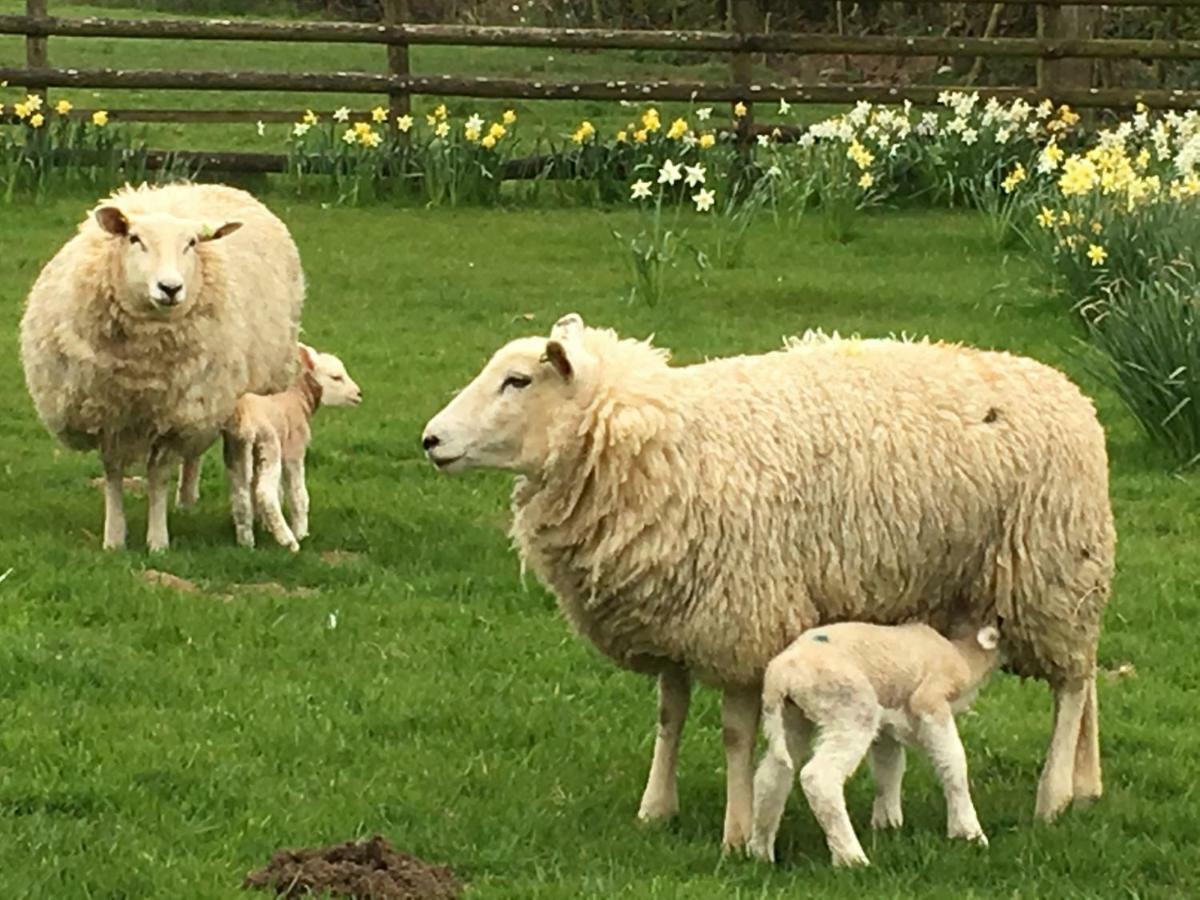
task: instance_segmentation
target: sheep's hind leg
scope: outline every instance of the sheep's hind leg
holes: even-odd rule
[[[147,546],[150,552],[154,553],[166,551],[169,547],[168,518],[168,490],[171,472],[169,459],[160,451],[152,450],[147,465],[148,520],[147,527]]]
[[[302,541],[308,536],[310,499],[307,491],[304,458],[285,461],[284,468],[286,479],[291,528],[297,541]]]
[[[277,542],[293,552],[298,552],[299,546],[284,517],[280,504],[282,473],[280,448],[277,442],[273,444],[266,444],[260,448],[261,458],[257,473],[255,488],[255,497],[265,524]]]
[[[727,799],[722,848],[727,851],[743,847],[751,836],[753,816],[753,782],[754,778],[753,755],[761,705],[761,695],[757,688],[727,688],[723,694],[722,713],[722,733],[726,754]]]
[[[875,829],[899,828],[903,825],[902,802],[902,783],[906,763],[904,746],[892,736],[885,732],[879,735],[870,750],[869,758],[875,789],[871,826]]]
[[[223,453],[229,485],[231,513],[235,529],[236,541],[239,546],[253,548],[255,544],[254,531],[254,503],[252,490],[253,470],[253,444],[248,441],[242,442],[226,436],[224,442]]]
[[[1069,805],[1074,795],[1075,765],[1087,701],[1088,684],[1085,680],[1054,686],[1054,726],[1037,792],[1036,816],[1046,821],[1052,821]]]
[[[658,680],[659,703],[658,708],[658,721],[653,759],[649,775],[639,808],[638,818],[643,821],[655,821],[673,817],[678,811],[677,778],[677,763],[679,746],[690,703],[690,676],[684,668],[672,666],[660,673]]]
[[[196,504],[199,498],[199,485],[202,467],[203,455],[187,458],[181,463],[178,485],[176,495],[176,506],[183,508],[190,507]]]
[[[768,748],[755,774],[753,788],[754,793],[752,834],[747,849],[750,855],[768,862],[775,862],[774,849],[778,830],[795,777],[795,768],[806,756],[811,726],[797,708],[784,705],[764,711],[763,730],[768,742]]]
[[[1098,728],[1098,706],[1096,681],[1094,673],[1088,684],[1075,757],[1073,779],[1073,792],[1075,804],[1085,804],[1099,798],[1103,792],[1102,784]]]
[[[823,829],[834,866],[868,865],[869,861],[856,835],[846,807],[844,792],[845,783],[858,767],[870,748],[876,733],[878,721],[878,708],[866,703],[851,703],[839,710],[833,719],[823,719],[816,723],[820,733],[814,755],[801,771],[801,784],[810,808]]]
[[[123,549],[126,542],[127,529],[124,508],[123,492],[124,482],[124,467],[118,462],[104,459],[105,481],[105,511],[103,548],[107,550]]]

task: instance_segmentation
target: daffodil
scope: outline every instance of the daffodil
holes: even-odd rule
[[[506,125],[511,125],[515,123],[517,119],[517,115],[513,109],[506,109],[503,113],[501,119],[502,123]]]
[[[256,132],[259,137],[265,136],[265,123],[260,120],[256,122]]]
[[[364,134],[360,135],[360,142],[365,146],[372,148],[377,148],[382,142],[382,137],[379,133],[372,130]]]
[[[658,131],[661,127],[661,123],[658,111],[653,107],[646,110],[643,114],[641,118],[643,130],[649,133]]]
[[[92,116],[92,123],[98,127],[105,127],[108,123],[109,119],[107,111],[103,110],[96,110]]]
[[[631,198],[636,200],[651,197],[651,182],[644,180],[638,180],[631,185]]]
[[[352,127],[357,136],[361,138],[367,134],[371,133],[372,129],[370,124],[366,122],[358,122]]]
[[[757,135],[756,140],[758,146],[765,148],[770,145],[770,136],[764,133]]]
[[[709,120],[713,112],[712,107],[705,107],[703,108],[697,109],[695,113],[697,120],[701,121],[705,121]]]
[[[1051,228],[1055,225],[1056,219],[1056,215],[1055,211],[1043,206],[1036,218],[1038,225],[1045,229]]]
[[[735,117],[741,118],[746,116],[748,112],[748,109],[742,101],[738,101],[733,108],[733,112]]]
[[[1026,171],[1021,163],[1017,163],[1016,167],[1013,170],[1003,181],[1001,186],[1005,193],[1012,193],[1020,183],[1026,180],[1027,175]]]
[[[485,122],[478,114],[473,114],[466,120],[465,127],[468,129],[478,132],[482,132]]]
[[[583,143],[595,135],[595,129],[591,122],[584,120],[572,135],[572,140],[579,145]]]
[[[1103,226],[1101,222],[1097,221],[1093,221],[1090,226],[1093,234],[1097,235],[1101,234],[1103,230]]]
[[[371,110],[372,121],[376,123],[381,123],[386,121],[388,116],[388,112],[383,106],[377,106]]]
[[[413,126],[413,119],[411,115],[404,115],[396,118],[396,126],[399,131],[406,134]]]
[[[496,140],[498,141],[506,135],[507,129],[502,125],[498,123],[493,123],[489,128],[488,134]]]
[[[715,201],[715,196],[714,192],[708,189],[702,189],[692,196],[692,199],[698,212],[705,212],[711,209]]]
[[[67,115],[73,107],[71,103],[68,100],[65,99],[58,101],[55,107],[55,111],[58,115],[63,116]]]
[[[30,112],[28,105],[23,102],[16,102],[13,107],[14,113],[19,120],[23,120],[29,116]]]
[[[477,128],[473,128],[468,125],[464,127],[464,135],[465,139],[473,143],[478,142],[481,136],[481,132]]]
[[[619,130],[615,136],[615,140],[619,143],[623,143],[627,141],[628,135],[625,130]]]
[[[1054,140],[1051,140],[1041,152],[1039,155],[1038,170],[1042,175],[1056,170],[1065,157],[1065,153],[1057,144]]]
[[[666,136],[670,139],[678,140],[686,134],[688,130],[688,124],[684,118],[678,118],[672,122]]]
[[[450,129],[448,122],[444,121],[440,121],[434,129],[435,136],[439,138],[444,138],[448,136]]]
[[[318,123],[318,116],[310,109],[307,108],[302,118],[302,122],[310,126]]]
[[[480,142],[481,146],[486,149],[490,149],[494,148],[497,142],[496,138],[489,134],[483,137]]]
[[[438,118],[434,114],[430,113],[425,116],[428,125],[432,126],[436,126],[438,122]]]
[[[1069,211],[1063,210],[1059,216],[1059,224],[1063,226],[1069,226],[1072,224],[1073,218]]]
[[[359,138],[358,133],[352,128],[345,131],[342,136],[342,140],[347,144],[354,144],[358,142]]]
[[[26,96],[25,103],[31,113],[37,112],[42,109],[43,103],[42,99],[39,95],[30,93]]]
[[[293,136],[298,137],[302,137],[312,128],[311,124],[304,122],[298,122],[294,124],[292,131]]]
[[[847,151],[847,156],[857,164],[860,169],[867,169],[874,163],[874,157],[857,139],[853,139],[850,144]]]
[[[873,186],[875,178],[871,172],[867,171],[868,172],[863,172],[858,181],[858,186],[864,190]]]
[[[39,112],[32,115],[29,120],[30,125],[34,128],[41,128],[45,121],[45,116]]]
[[[685,175],[685,184],[689,187],[694,187],[705,183],[706,170],[703,165],[685,166],[686,177]]]
[[[679,181],[683,176],[682,169],[678,164],[667,158],[658,172],[658,183],[673,185]]]
[[[708,149],[715,145],[716,140],[714,133],[707,133],[700,136],[698,144],[701,149]]]
[[[344,106],[338,108],[333,114],[333,118],[335,121],[344,123],[348,121],[350,116],[350,109]]]
[[[779,102],[779,115],[788,115],[791,110],[791,106],[785,99],[781,98]]]
[[[1087,252],[1087,257],[1091,262],[1093,266],[1102,266],[1108,256],[1107,251],[1102,246],[1095,244],[1091,244]]]
[[[645,143],[648,139],[648,131],[645,129],[639,129],[634,132],[634,140],[639,143]]]
[[[433,115],[440,120],[445,120],[448,116],[448,111],[447,107],[443,102],[435,108]]]

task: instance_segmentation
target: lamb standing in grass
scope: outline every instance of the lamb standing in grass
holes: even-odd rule
[[[847,812],[843,787],[869,750],[876,788],[872,824],[876,829],[902,825],[901,786],[905,762],[903,744],[921,746],[930,758],[945,790],[949,836],[987,843],[969,792],[966,758],[953,716],[967,708],[998,662],[999,631],[994,627],[972,628],[950,640],[924,624],[882,626],[848,621],[807,631],[766,667],[763,694],[763,729],[769,745],[754,780],[754,824],[749,849],[753,855],[773,862],[775,837],[798,766],[803,761],[814,726],[818,732],[814,754],[799,773],[804,793],[826,836],[835,866],[868,864]]]
[[[21,325],[21,353],[27,384],[42,423],[69,448],[99,451],[106,474],[104,548],[123,548],[126,536],[122,486],[126,467],[146,464],[149,504],[147,543],[152,552],[168,548],[167,486],[172,458],[197,459],[216,438],[242,393],[282,391],[291,381],[305,284],[297,250],[285,225],[248,193],[221,185],[177,185],[123,189],[100,203],[42,271],[30,292]]]
[[[1006,654],[1015,673],[1047,679],[1055,696],[1054,729],[1038,790],[1037,813],[1051,819],[1073,800],[1101,794],[1095,679],[1096,647],[1112,574],[1115,537],[1109,499],[1105,438],[1091,402],[1062,374],[1030,359],[942,344],[814,337],[783,351],[672,368],[663,350],[584,325],[574,314],[557,322],[549,338],[523,338],[506,345],[424,430],[423,448],[443,472],[486,466],[515,471],[512,535],[522,559],[554,593],[571,625],[621,666],[659,678],[658,735],[639,817],[657,820],[677,813],[676,760],[693,678],[720,688],[727,763],[726,846],[743,846],[751,828],[753,763],[763,673],[769,661],[805,629],[836,621],[953,623],[1004,618]]]
[[[273,395],[245,394],[239,401],[224,431],[224,450],[229,479],[232,513],[239,545],[254,547],[254,515],[256,506],[261,519],[279,544],[295,552],[308,533],[309,496],[305,477],[305,455],[311,436],[311,418],[320,406],[355,406],[362,402],[362,392],[335,355],[318,352],[303,344],[299,345],[300,373],[288,389]],[[282,488],[286,482],[291,524],[285,520],[281,506]]]

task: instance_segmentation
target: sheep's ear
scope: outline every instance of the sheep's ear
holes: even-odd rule
[[[239,230],[242,226],[242,222],[229,222],[212,231],[206,227],[199,237],[200,241],[210,241],[222,238]]]
[[[583,332],[584,324],[581,316],[576,313],[570,313],[561,317],[552,327],[550,336],[552,340],[564,341],[571,340]]]
[[[571,381],[574,375],[574,368],[568,357],[567,352],[561,341],[552,339],[547,344],[544,360],[552,365],[564,381]]]
[[[298,345],[298,356],[302,367],[310,371],[315,370],[315,360],[312,349],[306,345],[302,343]]]
[[[999,631],[995,626],[986,626],[977,632],[977,640],[980,646],[986,650],[994,650],[998,645],[1000,636]]]
[[[129,229],[129,222],[121,210],[113,206],[105,206],[96,210],[94,216],[97,222],[104,231],[115,236],[127,236]]]

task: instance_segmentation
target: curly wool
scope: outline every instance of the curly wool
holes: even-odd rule
[[[1092,675],[1102,612],[1109,595],[1115,545],[1104,435],[1091,402],[1060,372],[1026,358],[948,345],[888,340],[849,340],[812,333],[783,351],[672,368],[661,350],[596,329],[585,329],[581,344],[596,360],[596,383],[575,408],[560,408],[544,469],[518,481],[514,490],[512,536],[525,563],[551,588],[571,625],[621,666],[650,673],[681,664],[702,681],[725,686],[757,686],[768,662],[804,629],[850,619],[889,625],[916,619],[941,628],[966,617],[978,621],[1000,615],[1010,669],[1059,684]]]
[[[241,221],[245,227],[233,238],[196,245],[201,270],[198,288],[191,289],[186,314],[161,320],[130,315],[119,301],[125,280],[118,241],[111,240],[90,215],[45,267],[30,292],[21,326],[21,351],[27,384],[40,419],[51,433],[76,450],[103,447],[125,463],[143,463],[153,443],[182,455],[202,452],[213,440],[241,394],[250,391],[267,393],[285,389],[294,371],[298,326],[305,288],[298,252],[284,223],[248,193],[224,186],[179,184],[163,187],[123,188],[97,206],[116,206],[130,216],[154,212],[207,221]]]

